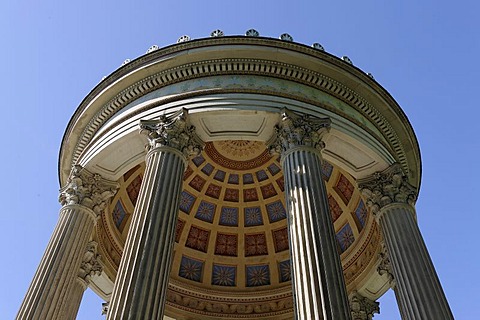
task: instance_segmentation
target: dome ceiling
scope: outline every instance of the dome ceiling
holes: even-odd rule
[[[208,142],[201,155],[190,160],[184,175],[175,238],[174,255],[171,274],[170,290],[181,287],[204,298],[214,295],[224,298],[230,296],[233,301],[239,299],[238,294],[251,299],[251,292],[274,299],[291,299],[290,263],[283,175],[278,157],[272,157],[268,152],[264,143],[255,141],[229,141]],[[338,249],[342,259],[347,286],[359,276],[374,255],[374,232],[368,212],[352,177],[337,167],[325,161],[322,166],[322,176],[327,186],[328,200],[336,234]],[[112,202],[109,215],[104,217],[97,227],[97,232],[106,262],[110,267],[110,277],[114,279],[131,218],[141,185],[144,163],[127,171],[120,180],[121,188]],[[208,311],[206,307],[191,306],[171,292],[167,300],[170,307],[179,308],[186,312],[203,312],[207,315],[224,314],[226,310]],[[291,312],[291,303],[286,303],[281,309],[285,312]]]

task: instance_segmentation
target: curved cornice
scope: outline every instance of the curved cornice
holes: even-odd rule
[[[64,136],[60,152],[59,172],[62,185],[65,173],[71,165],[76,163],[82,152],[105,122],[129,103],[148,93],[171,84],[191,79],[220,75],[259,75],[285,79],[310,86],[325,92],[347,103],[363,115],[383,133],[396,160],[401,164],[411,183],[418,187],[420,183],[421,163],[418,143],[408,119],[395,101],[387,91],[358,68],[330,54],[299,44],[267,38],[229,37],[220,37],[191,41],[163,48],[145,55],[120,68],[94,88],[82,102],[70,121]],[[204,59],[212,56],[218,59]],[[249,56],[242,59],[241,54]],[[371,101],[376,101],[374,106]]]

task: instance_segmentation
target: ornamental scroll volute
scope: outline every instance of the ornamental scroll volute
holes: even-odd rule
[[[140,132],[148,137],[148,141],[147,150],[149,151],[155,148],[164,147],[168,147],[176,149],[184,154],[187,159],[199,155],[204,145],[200,138],[196,135],[194,126],[189,124],[188,113],[187,109],[182,109],[171,115],[167,116],[162,116],[158,119],[154,120],[140,120]]]
[[[406,181],[407,179],[402,170],[400,165],[397,162],[382,172],[377,172],[367,178],[360,180],[358,184],[362,194],[365,198],[368,206],[373,214],[376,215],[380,209],[389,204],[394,203],[405,203],[413,206],[416,200],[416,189]]]
[[[274,135],[268,144],[271,154],[282,154],[289,150],[299,147],[309,147],[321,151],[325,146],[323,141],[324,135],[330,130],[331,120],[328,118],[318,118],[305,114],[299,115],[285,108],[281,112],[281,120],[275,127],[275,131]]]
[[[73,205],[82,205],[94,211],[98,217],[108,205],[109,200],[115,195],[119,187],[118,183],[104,179],[98,174],[94,174],[79,165],[74,165],[66,184],[60,191],[59,200],[62,206]]]
[[[89,283],[91,277],[96,275],[100,275],[102,271],[102,267],[100,263],[101,256],[97,252],[97,243],[94,241],[90,241],[87,246],[80,268],[79,275],[78,273],[79,278]]]

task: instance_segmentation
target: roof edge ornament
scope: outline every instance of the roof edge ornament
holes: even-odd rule
[[[222,37],[224,36],[224,32],[222,30],[218,29],[216,30],[215,30],[210,33],[210,37]]]
[[[245,32],[245,36],[252,37],[259,37],[260,35],[258,31],[254,29],[250,29]]]
[[[293,42],[293,38],[290,34],[286,33],[284,33],[280,35],[279,39],[285,41],[289,42]]]
[[[191,37],[187,35],[184,35],[182,36],[177,39],[177,43],[181,43],[186,42],[191,40]]]
[[[325,51],[324,47],[319,43],[313,43],[312,46],[312,48],[316,49],[320,51]]]

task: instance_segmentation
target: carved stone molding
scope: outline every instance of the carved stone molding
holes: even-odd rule
[[[101,257],[97,252],[97,242],[91,240],[87,245],[87,247],[81,264],[79,274],[78,272],[78,277],[83,280],[88,284],[92,276],[96,275],[100,275],[102,271],[102,267],[99,261]]]
[[[116,193],[119,187],[118,183],[104,179],[98,174],[94,174],[79,165],[75,165],[72,169],[66,185],[60,189],[59,201],[62,206],[71,205],[81,205],[93,210],[99,217],[107,206],[109,201]]]
[[[372,320],[375,313],[380,313],[379,302],[376,302],[364,297],[357,292],[354,292],[349,299],[352,317],[352,320]]]
[[[178,150],[184,154],[187,158],[199,155],[203,147],[203,143],[195,133],[195,127],[189,124],[188,117],[188,113],[186,109],[182,109],[170,116],[163,116],[156,120],[142,120],[140,123],[140,132],[144,134],[148,137],[148,141],[147,150],[151,150],[158,147],[170,147]]]
[[[384,242],[381,245],[381,251],[379,254],[379,258],[380,262],[377,268],[377,272],[381,275],[386,275],[389,281],[390,287],[394,288],[396,284],[389,255]]]
[[[329,131],[331,122],[329,118],[316,118],[305,114],[301,115],[295,113],[285,108],[281,112],[281,120],[278,125],[275,126],[275,133],[269,144],[269,148],[272,153],[280,154],[284,155],[288,150],[299,147],[309,147],[320,151],[325,145],[321,138]]]
[[[170,284],[167,296],[166,303],[174,308],[200,315],[211,317],[220,318],[226,315],[230,318],[258,318],[273,317],[284,318],[284,315],[289,314],[293,311],[293,300],[290,292],[273,296],[266,295],[263,299],[253,299],[247,296],[237,297],[234,299],[218,296],[210,296],[200,295],[193,292],[189,292]]]
[[[359,180],[359,187],[366,200],[368,206],[373,214],[376,215],[380,209],[389,204],[394,203],[405,203],[413,206],[416,200],[417,193],[415,188],[408,183],[405,175],[404,175],[400,165],[396,163],[381,172],[375,172],[372,176]]]

